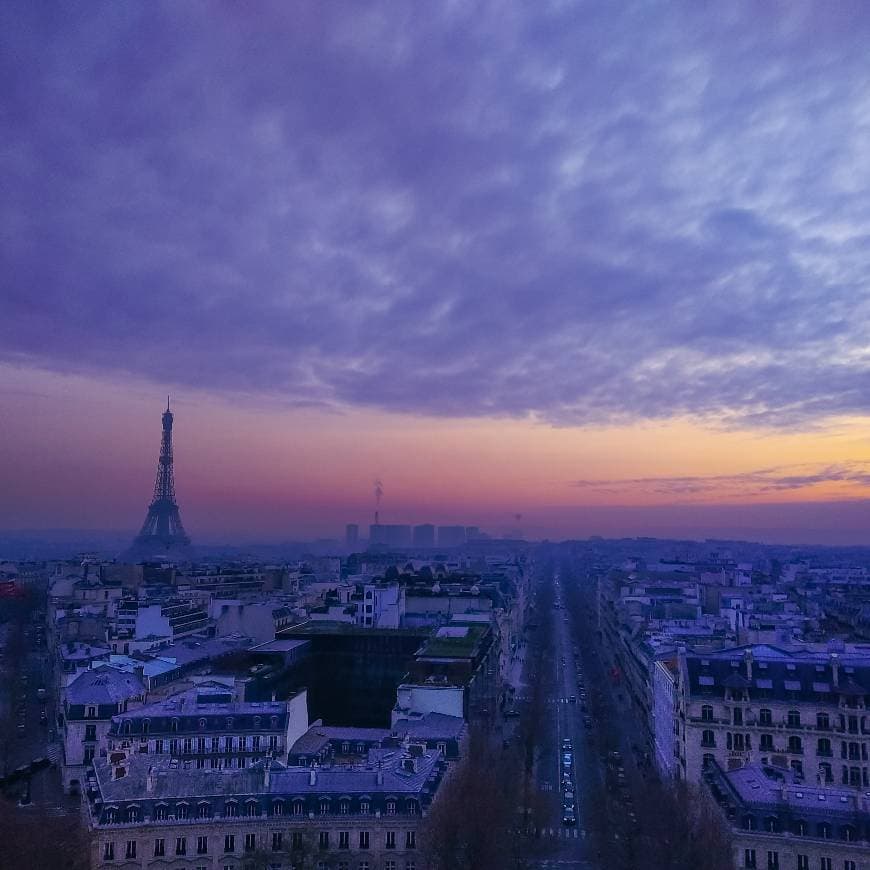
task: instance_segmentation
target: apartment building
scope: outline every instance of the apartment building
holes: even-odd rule
[[[870,715],[865,704],[870,693],[870,656],[865,648],[845,647],[840,652],[806,649],[791,650],[765,645],[754,645],[707,652],[679,652],[681,694],[679,716],[684,725],[681,765],[686,779],[700,781],[704,765],[714,761],[726,771],[756,763],[791,772],[797,780],[812,784],[836,784],[859,790],[870,789]]]
[[[88,781],[86,812],[92,836],[92,868],[99,870],[119,867],[149,870],[168,866],[212,870],[243,870],[250,862],[262,866],[264,856],[271,870],[287,870],[303,862],[321,870],[423,870],[419,855],[421,821],[438,788],[446,765],[440,754],[414,746],[410,752],[386,751],[371,754],[365,765],[327,769],[288,767],[268,759],[246,769],[197,769],[174,760],[156,761],[148,756],[119,754],[116,758],[96,759]]]

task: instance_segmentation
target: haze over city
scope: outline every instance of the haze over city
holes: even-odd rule
[[[411,4],[272,4],[3,4],[0,15],[0,100],[4,133],[0,311],[1,529],[136,529],[150,494],[164,396],[173,395],[177,485],[187,524],[195,539],[338,537],[345,522],[371,522],[374,479],[384,480],[384,522],[468,522],[500,534],[518,523],[528,537],[660,535],[825,543],[863,543],[868,525],[867,235],[868,13],[865,4]]]

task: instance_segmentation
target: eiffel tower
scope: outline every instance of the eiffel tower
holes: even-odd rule
[[[170,557],[188,559],[192,556],[191,542],[182,524],[175,493],[173,466],[172,437],[173,416],[167,399],[167,406],[162,416],[162,438],[156,478],[152,501],[149,506],[146,518],[139,533],[124,557],[141,559]]]

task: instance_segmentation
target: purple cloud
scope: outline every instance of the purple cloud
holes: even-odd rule
[[[678,497],[683,496],[749,496],[808,489],[824,483],[847,483],[865,487],[870,486],[870,463],[856,461],[824,466],[802,465],[785,466],[761,469],[748,472],[724,475],[696,476],[672,476],[629,478],[604,480],[584,479],[571,482],[570,486],[596,492],[612,494],[651,493]]]
[[[367,406],[422,414],[527,416],[570,425],[689,415],[741,425],[803,426],[831,415],[868,412],[870,385],[867,354],[870,168],[865,158],[870,17],[863,3],[651,7],[646,4],[355,4],[147,4],[10,2],[0,8],[0,270],[0,360],[56,369],[119,374],[297,404]]]

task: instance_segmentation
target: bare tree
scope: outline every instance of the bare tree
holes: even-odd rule
[[[90,863],[87,837],[78,814],[72,813],[59,816],[49,815],[35,808],[19,809],[8,803],[0,800],[0,866],[24,870],[88,870]]]
[[[519,852],[515,822],[518,793],[517,784],[518,758],[502,753],[481,730],[471,734],[467,755],[449,771],[426,818],[423,831],[424,850],[433,870],[506,870],[517,865]]]

